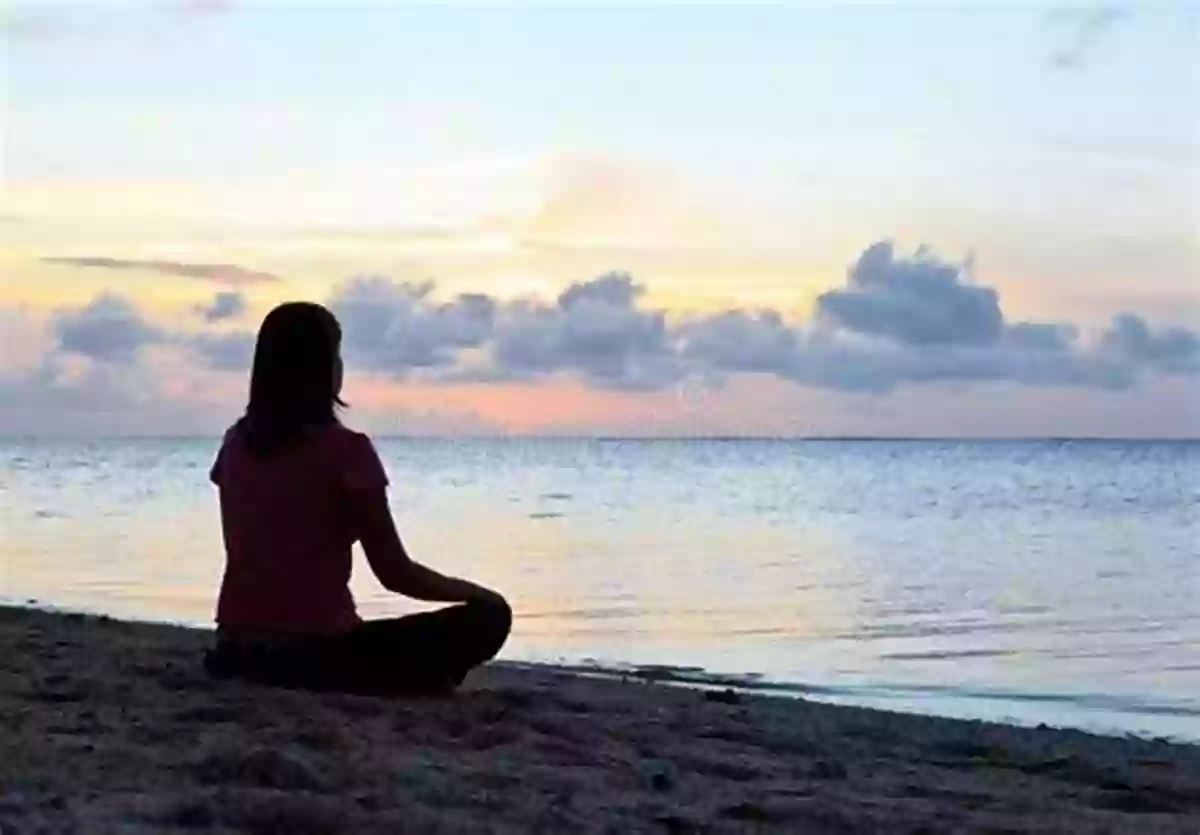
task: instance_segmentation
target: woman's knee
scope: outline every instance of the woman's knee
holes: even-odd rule
[[[491,598],[475,600],[469,603],[480,630],[486,638],[487,645],[492,648],[489,657],[499,651],[511,632],[513,616],[510,604],[499,594]]]
[[[510,604],[505,598],[498,594],[494,597],[483,602],[485,616],[496,631],[501,632],[506,636],[511,630],[513,614]]]

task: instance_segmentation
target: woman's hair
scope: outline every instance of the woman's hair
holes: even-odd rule
[[[345,405],[339,396],[341,328],[333,314],[321,305],[307,302],[289,302],[277,306],[265,318],[258,333],[251,376],[248,407],[238,426],[240,438],[260,457],[268,457],[302,437],[307,427],[337,423],[336,408]]]

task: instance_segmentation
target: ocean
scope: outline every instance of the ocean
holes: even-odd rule
[[[392,480],[392,501],[402,534],[416,559],[501,589],[518,614],[505,658],[644,670],[684,679],[731,678],[761,690],[899,710],[1200,740],[1200,443],[1079,441],[459,440],[383,439],[376,441]],[[0,600],[210,627],[222,559],[215,491],[206,479],[216,440],[32,440],[0,439]],[[422,606],[385,593],[357,552],[353,588],[364,616],[397,616]]]

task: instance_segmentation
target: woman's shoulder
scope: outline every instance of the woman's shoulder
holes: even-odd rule
[[[240,419],[230,425],[222,434],[220,446],[222,448],[227,446],[238,436],[241,425]]]
[[[305,431],[303,441],[299,446],[291,450],[291,454],[324,450],[333,452],[338,455],[374,450],[370,439],[365,433],[354,430],[337,423],[311,427]],[[228,454],[243,451],[245,445],[240,443],[243,432],[242,421],[236,421],[223,434],[218,454]]]
[[[339,424],[322,427],[318,432],[319,443],[324,449],[348,487],[365,488],[387,485],[388,480],[381,461],[368,435]]]
[[[336,422],[319,427],[313,430],[312,437],[319,442],[328,445],[338,447],[369,447],[373,445],[369,437],[366,433],[355,430]]]

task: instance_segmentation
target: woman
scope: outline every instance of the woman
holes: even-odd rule
[[[388,478],[369,438],[342,426],[336,417],[343,374],[340,325],[329,310],[312,303],[286,303],[269,312],[258,334],[246,413],[226,434],[210,475],[219,492],[226,561],[217,607],[218,639],[206,658],[206,670],[218,677],[234,676],[283,686],[365,693],[445,693],[461,683],[468,671],[494,657],[507,638],[511,625],[511,609],[500,594],[469,582],[445,576],[411,560],[395,528],[386,493]],[[416,599],[460,604],[399,619],[361,621],[349,588],[354,542],[360,542],[372,569],[385,588]]]

